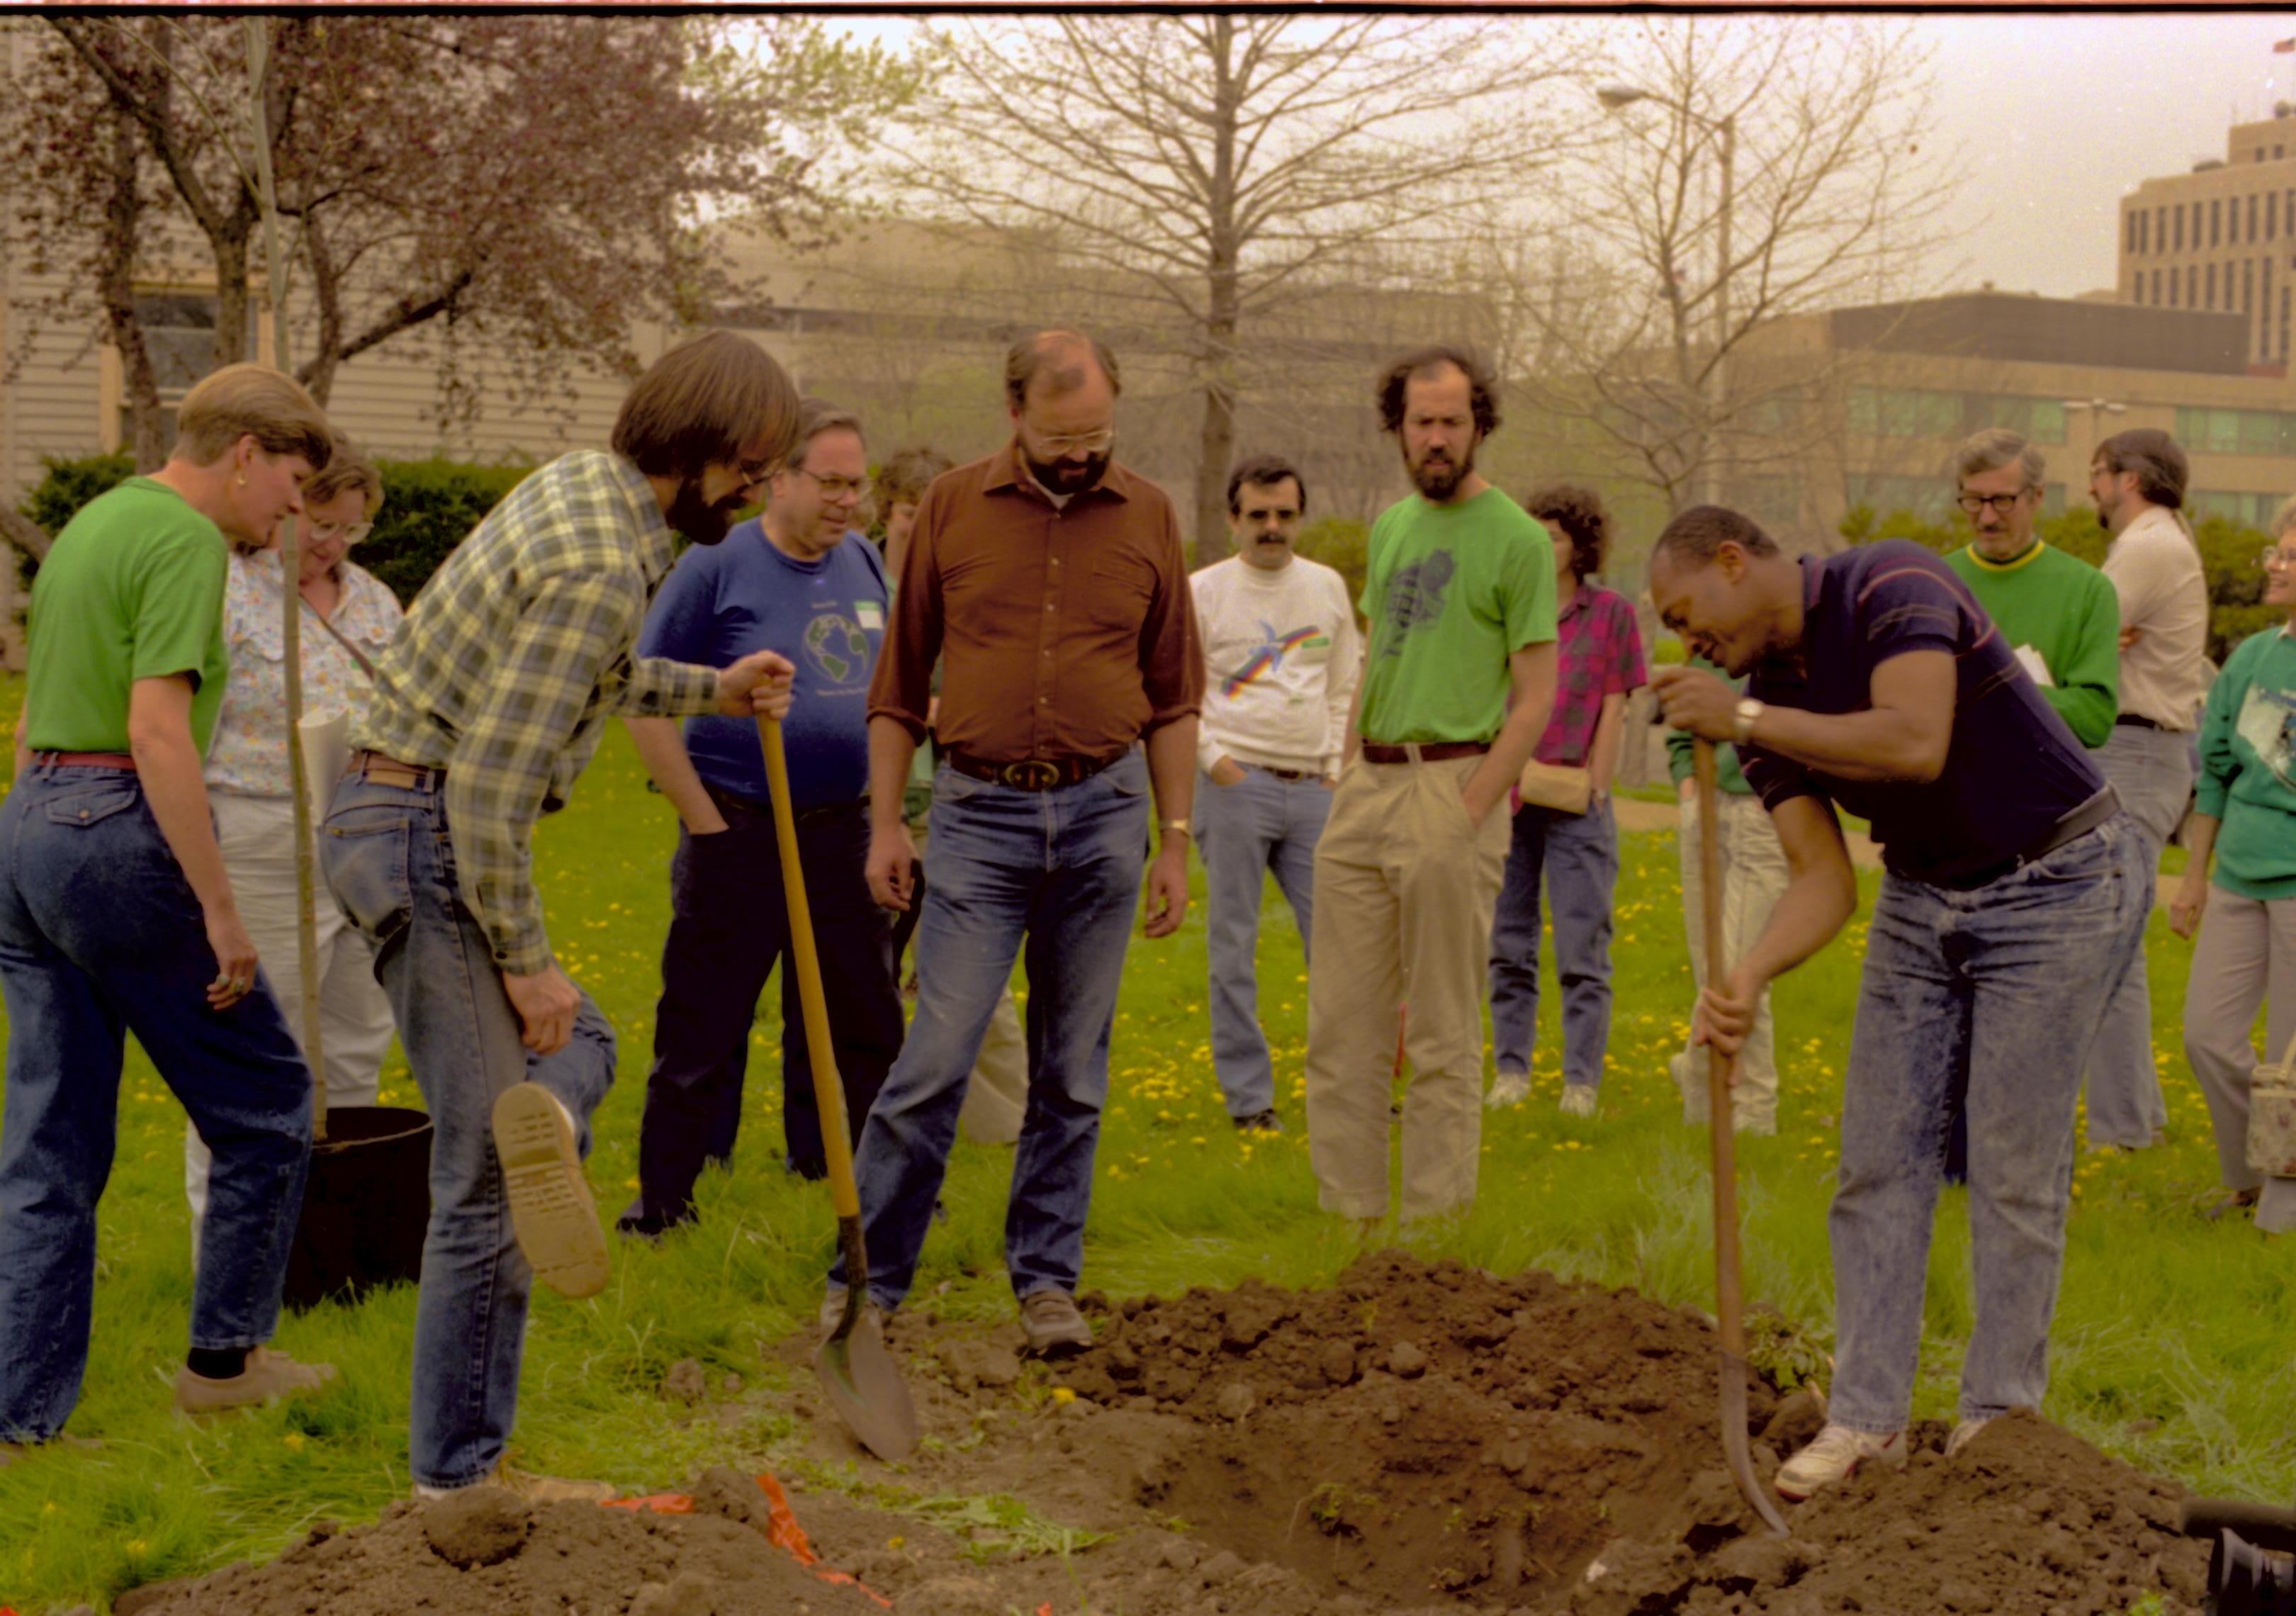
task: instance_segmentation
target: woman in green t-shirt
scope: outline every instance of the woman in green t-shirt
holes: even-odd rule
[[[2210,1106],[2227,1197],[2209,1216],[2251,1208],[2258,1227],[2276,1231],[2296,1227],[2296,1178],[2268,1177],[2248,1165],[2251,1080],[2258,1060],[2251,1034],[2259,1005],[2268,998],[2267,1059],[2278,1061],[2296,1037],[2296,500],[2291,500],[2275,521],[2276,540],[2259,558],[2267,576],[2263,601],[2287,615],[2286,624],[2251,636],[2234,649],[2210,692],[2201,733],[2201,765],[2185,878],[2170,903],[2170,925],[2182,937],[2198,932],[2185,999],[2185,1038],[2188,1060]]]

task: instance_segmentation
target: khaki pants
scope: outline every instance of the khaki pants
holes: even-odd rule
[[[1400,1212],[1410,1219],[1467,1207],[1477,1189],[1483,1066],[1482,1003],[1490,930],[1510,841],[1511,818],[1502,803],[1476,828],[1468,818],[1460,792],[1482,759],[1476,757],[1420,764],[1351,764],[1340,781],[1316,856],[1306,1090],[1310,1152],[1324,1210],[1355,1218],[1383,1217],[1390,1204],[1390,1084],[1399,1005],[1409,1001],[1404,1047],[1414,1073],[1404,1100]]]
[[[2258,1227],[2275,1231],[2296,1227],[2296,1179],[2267,1178],[2248,1166],[2247,1153],[2250,1089],[2259,1054],[2252,1044],[2252,1029],[2260,1001],[2267,1005],[2266,1059],[2277,1062],[2296,1030],[2296,899],[2267,901],[2239,896],[2211,885],[2191,964],[2185,1012],[2185,1040],[2187,1058],[2210,1111],[2223,1181],[2229,1189],[2259,1191],[2255,1218]]]
[[[242,918],[298,1046],[304,1038],[292,800],[217,792],[210,795],[219,847]],[[373,953],[364,937],[348,923],[322,880],[315,893],[319,999],[329,1104],[361,1107],[377,1103],[380,1070],[395,1032],[391,1007],[374,975]],[[194,1129],[186,1128],[185,1189],[192,1213],[194,1251],[207,1202],[210,1153]]]
[[[1723,944],[1728,962],[1741,960],[1760,935],[1790,876],[1783,848],[1768,814],[1757,796],[1718,793],[1717,833],[1723,879],[1722,919]],[[1775,1133],[1777,1079],[1769,992],[1766,987],[1759,1003],[1755,1022],[1740,1054],[1732,1104],[1735,1129],[1766,1135]],[[1707,980],[1698,803],[1694,795],[1680,805],[1677,838],[1685,924],[1695,985],[1702,990]],[[1709,1119],[1708,1053],[1701,1046],[1691,1046],[1669,1059],[1669,1070],[1683,1096],[1685,1122],[1703,1127]]]

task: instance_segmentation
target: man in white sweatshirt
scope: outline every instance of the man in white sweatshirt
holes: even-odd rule
[[[2187,457],[2168,433],[2136,428],[2103,439],[2093,454],[2089,488],[2101,523],[2112,536],[2102,570],[2120,597],[2119,716],[2097,761],[2144,838],[2147,876],[2156,873],[2163,847],[2185,813],[2194,780],[2193,736],[2210,678],[2206,661],[2209,601],[2202,563],[2180,513],[2190,476]],[[2167,1117],[2153,1056],[2148,978],[2141,950],[2104,1013],[2086,1074],[2088,1145],[2141,1149],[2158,1142]]]
[[[1200,767],[1193,836],[1206,870],[1213,1062],[1232,1118],[1239,1129],[1280,1133],[1269,1049],[1256,1011],[1256,944],[1266,873],[1272,870],[1292,911],[1305,951],[1310,931],[1315,851],[1330,808],[1361,657],[1361,640],[1345,579],[1334,569],[1298,556],[1292,548],[1307,506],[1304,482],[1293,465],[1267,455],[1239,462],[1227,480],[1227,501],[1235,554],[1193,574],[1191,584],[1208,672],[1199,743]]]

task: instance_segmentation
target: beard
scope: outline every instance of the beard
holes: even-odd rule
[[[665,518],[671,529],[694,543],[715,546],[726,537],[739,511],[746,504],[744,488],[714,503],[705,500],[699,480],[683,479]]]
[[[1415,463],[1406,459],[1406,468],[1418,492],[1430,501],[1439,504],[1448,500],[1474,469],[1474,447],[1471,444],[1461,461],[1455,463],[1445,451],[1431,451]]]
[[[1025,463],[1031,475],[1047,492],[1064,496],[1080,494],[1098,485],[1108,469],[1112,455],[1111,451],[1092,455],[1081,463],[1063,460],[1046,463],[1024,455]]]

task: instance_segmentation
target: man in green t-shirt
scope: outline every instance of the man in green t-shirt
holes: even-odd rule
[[[226,676],[223,615],[227,539],[258,545],[300,501],[300,483],[331,457],[330,425],[302,389],[282,374],[248,364],[219,370],[190,391],[178,409],[179,438],[166,466],[94,499],[62,531],[37,576],[29,608],[27,695],[15,746],[15,783],[0,810],[0,979],[11,1029],[0,1148],[0,1465],[56,1437],[75,1405],[86,1359],[96,1248],[96,1206],[112,1163],[124,1032],[133,1032],[214,1153],[209,1197],[192,1304],[190,1354],[176,1379],[176,1407],[199,1414],[324,1388],[335,1372],[269,1352],[309,1159],[311,1080],[238,914],[212,826],[201,769]]]
[[[1476,1193],[1483,1067],[1481,1006],[1490,930],[1512,832],[1505,803],[1546,725],[1555,689],[1555,572],[1552,542],[1538,523],[1474,471],[1475,450],[1499,422],[1494,383],[1477,358],[1462,349],[1434,346],[1406,356],[1383,375],[1377,391],[1384,428],[1395,435],[1416,491],[1382,513],[1373,526],[1361,609],[1371,622],[1348,755],[1316,857],[1306,1104],[1311,1155],[1324,1210],[1374,1223],[1389,1210],[1390,1086],[1398,1015],[1409,983],[1403,1045],[1414,1073],[1403,1106],[1401,1215],[1409,1219],[1466,1207]]]
[[[1946,557],[2002,634],[2047,701],[2086,749],[2097,750],[2112,736],[2118,710],[2120,599],[2101,570],[2037,538],[2033,526],[2042,498],[2046,463],[2038,448],[2013,431],[1996,427],[1966,439],[1956,453],[1957,499],[1975,529],[1972,545]]]

